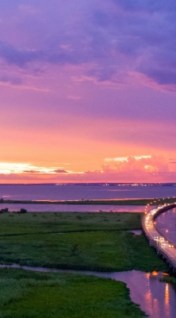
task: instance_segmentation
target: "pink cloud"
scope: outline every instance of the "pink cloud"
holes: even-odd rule
[[[14,181],[37,182],[174,182],[176,177],[176,167],[165,158],[160,156],[144,155],[135,155],[135,156],[108,158],[100,169],[85,171],[81,171],[67,170],[63,168],[43,167],[38,167],[28,164],[16,164],[0,163],[0,167],[7,170],[4,173],[2,168],[0,172],[1,178],[1,182],[7,182],[10,180]]]

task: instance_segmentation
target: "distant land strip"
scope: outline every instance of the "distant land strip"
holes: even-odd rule
[[[79,205],[142,205],[153,204],[153,205],[161,203],[172,203],[176,201],[176,197],[171,197],[173,198],[157,198],[137,199],[94,199],[88,200],[90,199],[72,200],[12,200],[8,200],[1,198],[0,200],[0,204],[52,204]]]

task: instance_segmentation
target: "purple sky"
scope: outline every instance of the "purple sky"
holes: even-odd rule
[[[172,0],[88,0],[63,1],[59,0],[9,0],[0,2],[0,120],[1,145],[0,168],[1,182],[35,182],[108,181],[145,182],[176,181],[176,129],[175,125],[176,113],[176,2]]]

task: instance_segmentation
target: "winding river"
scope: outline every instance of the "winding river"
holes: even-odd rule
[[[22,269],[23,270],[37,272],[69,273],[71,274],[93,276],[102,278],[107,279],[111,279],[115,281],[121,281],[125,283],[130,291],[130,297],[133,302],[139,305],[142,310],[151,318],[175,318],[176,308],[176,291],[172,285],[164,282],[159,281],[167,274],[157,272],[149,273],[134,270],[130,271],[118,272],[100,272],[86,271],[64,270],[54,269],[42,267],[38,267],[24,266],[16,264],[10,265],[0,265],[0,268]]]

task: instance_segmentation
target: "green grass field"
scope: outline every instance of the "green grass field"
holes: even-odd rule
[[[85,214],[77,213],[73,214],[69,213],[47,214],[43,213],[39,214],[4,214],[0,215],[0,263],[17,263],[29,265],[61,268],[80,269],[98,270],[103,271],[120,271],[124,270],[137,269],[149,271],[154,270],[166,270],[164,263],[156,256],[156,254],[149,246],[143,235],[139,236],[135,236],[128,231],[131,229],[140,229],[140,214],[115,214],[111,213]]]
[[[90,213],[66,213],[6,214],[0,214],[0,263],[16,263],[27,265],[74,269],[109,271],[117,271],[135,269],[150,271],[155,270],[166,270],[166,266],[149,246],[143,235],[137,237],[128,231],[135,229],[141,229],[140,214]],[[145,316],[137,306],[131,303],[129,296],[129,292],[123,283],[98,278],[72,274],[60,273],[41,273],[25,272],[21,270],[4,270],[0,269],[0,318],[101,318],[105,317],[112,318],[140,318]]]

